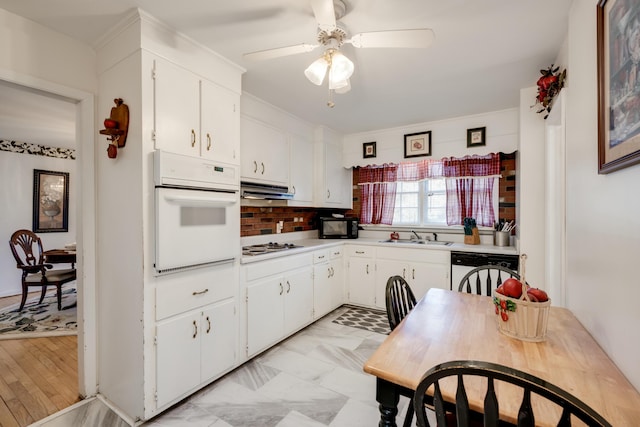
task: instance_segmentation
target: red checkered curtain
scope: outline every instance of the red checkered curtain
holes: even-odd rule
[[[495,222],[495,213],[493,208],[492,197],[495,181],[500,173],[500,156],[496,153],[483,156],[466,156],[462,158],[455,158],[443,159],[443,174],[446,178],[447,206],[447,225],[462,225],[464,217],[474,217],[478,225],[485,226],[493,226]]]
[[[393,220],[393,215],[395,204],[397,174],[398,166],[390,164],[385,164],[381,166],[368,166],[360,168],[358,184],[360,188],[361,196],[361,202],[360,223],[365,224],[382,224],[391,225]]]

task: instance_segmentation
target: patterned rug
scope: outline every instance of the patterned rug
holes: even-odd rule
[[[390,330],[387,316],[385,311],[352,306],[347,306],[347,311],[334,320],[333,323],[362,329],[373,332],[384,334],[389,334]]]
[[[0,311],[0,340],[9,339],[31,338],[77,334],[76,303],[77,292],[74,281],[62,287],[62,310],[58,311],[55,291],[51,288],[41,304],[38,304],[39,296],[28,299],[22,311],[18,313],[19,303],[5,308]]]

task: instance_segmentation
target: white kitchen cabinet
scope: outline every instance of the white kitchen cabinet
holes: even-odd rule
[[[240,101],[239,95],[221,86],[206,80],[201,80],[201,136],[200,153],[202,157],[231,164],[239,164],[240,144],[240,113],[239,109]]]
[[[359,246],[347,246],[346,250],[347,262],[347,274],[346,274],[348,294],[348,301],[351,303],[371,307],[375,307],[375,260],[374,255],[375,251],[375,247]]]
[[[236,364],[236,346],[238,331],[234,319],[236,311],[235,300],[231,299],[205,308],[178,315],[158,323],[156,330],[157,362],[157,406],[163,406],[173,401]]]
[[[382,309],[386,309],[385,294],[387,280],[392,276],[397,275],[402,276],[410,286],[417,300],[421,299],[427,292],[431,288],[449,289],[450,251],[431,250],[422,248],[411,249],[399,248],[376,248],[376,264],[375,305]]]
[[[239,164],[239,95],[214,83],[201,78],[189,71],[160,58],[155,58],[153,71],[155,90],[155,128],[154,132],[155,148],[186,155],[199,156],[232,164]]]
[[[241,178],[245,181],[285,186],[289,187],[289,143],[285,133],[278,129],[252,118],[245,116],[241,116],[240,124],[241,134]]]
[[[313,319],[313,281],[312,258],[311,254],[300,254],[250,264],[244,267],[243,275],[246,281],[247,321],[247,354],[249,358],[310,323]]]
[[[314,319],[317,319],[327,314],[342,304],[344,299],[343,254],[342,247],[335,247],[314,253]]]
[[[293,199],[288,202],[288,206],[311,206],[313,203],[313,178],[314,150],[313,143],[310,139],[299,136],[292,135],[290,141],[291,156],[290,157],[290,183],[289,188],[293,195]]]
[[[352,174],[350,169],[347,169],[342,166],[342,140],[337,134],[326,128],[319,128],[316,134],[316,173],[315,184],[316,190],[314,195],[316,207],[327,207],[352,209]]]

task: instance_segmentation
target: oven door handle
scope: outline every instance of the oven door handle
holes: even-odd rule
[[[173,194],[164,194],[163,197],[166,202],[182,206],[199,207],[217,207],[230,206],[238,202],[238,197],[236,193],[211,193],[210,195],[204,196],[184,195],[172,193]]]

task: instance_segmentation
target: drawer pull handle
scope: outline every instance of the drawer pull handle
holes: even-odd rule
[[[206,293],[210,290],[207,288],[201,291],[193,291],[192,295],[194,296],[199,295],[201,295]]]
[[[258,172],[257,171],[258,166],[256,161],[255,160],[253,161],[254,167],[254,173]]]
[[[322,256],[318,256],[319,259],[323,259],[325,257],[323,254]]]
[[[261,162],[261,168],[262,166],[261,174],[264,175],[265,171],[265,166],[263,162]]]
[[[211,323],[210,318],[208,315],[206,318],[208,325],[206,332],[208,334],[210,333],[211,329]]]
[[[196,135],[194,130],[192,128],[191,133],[191,146],[194,147],[195,147],[196,141]]]
[[[406,270],[407,269],[403,268],[403,272],[402,276],[405,280],[406,278]]]
[[[211,137],[209,133],[208,132],[206,136],[207,140],[207,150],[208,152],[211,148]]]
[[[369,266],[367,263],[366,268],[366,274],[369,274]]]
[[[331,276],[329,277],[333,277],[335,272],[334,271],[333,267],[330,267],[331,272]]]
[[[413,268],[412,271],[412,279],[415,280],[415,268]]]
[[[285,282],[287,283],[287,291],[285,292],[289,293],[291,288],[290,282],[289,281]]]
[[[197,323],[194,319],[193,324],[194,328],[194,332],[192,337],[195,339],[197,336],[198,330]]]
[[[284,290],[283,287],[282,283],[279,283],[280,289],[279,295],[282,295]]]
[[[331,269],[330,267],[326,270],[328,271],[328,276],[326,277],[330,278],[331,276]]]
[[[356,254],[363,254],[366,252],[362,251],[355,251]]]

